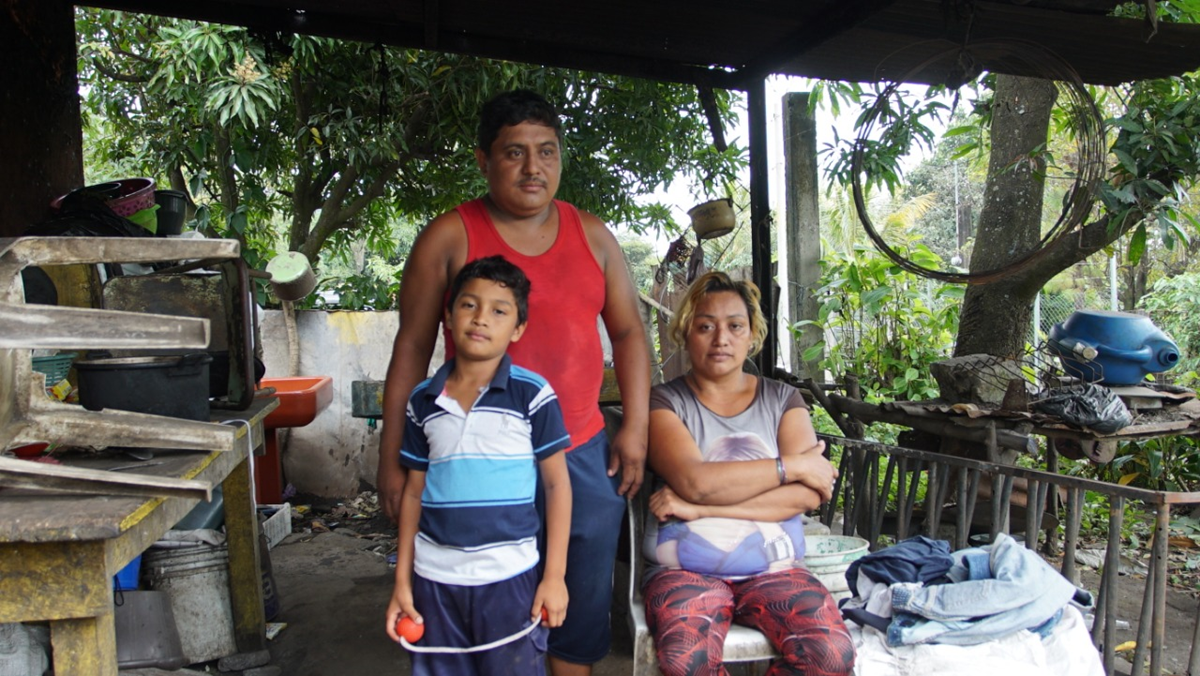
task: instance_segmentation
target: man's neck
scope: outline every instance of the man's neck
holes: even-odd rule
[[[555,203],[551,202],[546,209],[534,215],[524,217],[497,208],[490,197],[485,197],[484,202],[493,224],[506,244],[525,256],[538,256],[549,250],[558,237],[560,222],[558,209]]]
[[[544,209],[536,213],[529,215],[515,214],[499,208],[489,195],[485,195],[483,200],[490,217],[495,224],[508,226],[520,229],[530,229],[535,230],[552,221],[557,212],[557,206],[552,202]]]

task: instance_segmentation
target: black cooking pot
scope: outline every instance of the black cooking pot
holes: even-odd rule
[[[81,404],[88,410],[101,410],[108,408],[203,421],[209,420],[209,365],[212,359],[206,352],[178,356],[149,356],[90,359],[75,362]]]
[[[219,351],[211,350],[207,353],[213,358],[209,367],[210,377],[209,397],[214,398],[225,397],[229,395],[230,368],[230,354],[228,350]],[[250,387],[257,384],[264,376],[266,371],[264,362],[255,356],[253,378],[254,382]]]

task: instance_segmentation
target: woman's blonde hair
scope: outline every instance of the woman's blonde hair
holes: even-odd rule
[[[751,281],[734,281],[725,272],[713,271],[705,274],[694,281],[689,288],[669,326],[669,334],[673,342],[682,349],[686,346],[687,333],[690,329],[697,306],[704,297],[711,293],[724,292],[735,292],[745,302],[749,319],[752,341],[748,356],[753,356],[760,351],[767,337],[768,328],[760,307],[761,294],[759,288]]]

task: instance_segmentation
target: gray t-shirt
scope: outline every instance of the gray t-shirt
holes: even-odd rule
[[[740,578],[799,565],[804,555],[803,523],[799,515],[779,523],[711,517],[685,522],[672,519],[660,525],[652,514],[648,514],[643,549],[645,557],[657,567],[679,569],[726,578]],[[779,457],[777,436],[779,421],[788,410],[807,407],[799,392],[788,384],[759,377],[755,398],[744,411],[732,416],[720,416],[703,405],[688,386],[683,376],[653,388],[650,397],[650,410],[670,410],[676,414],[691,433],[705,461],[737,461]],[[655,490],[663,484],[659,478]]]

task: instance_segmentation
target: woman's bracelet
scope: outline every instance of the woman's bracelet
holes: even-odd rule
[[[776,457],[776,468],[780,486],[788,484],[788,479],[785,467],[781,457]]]

